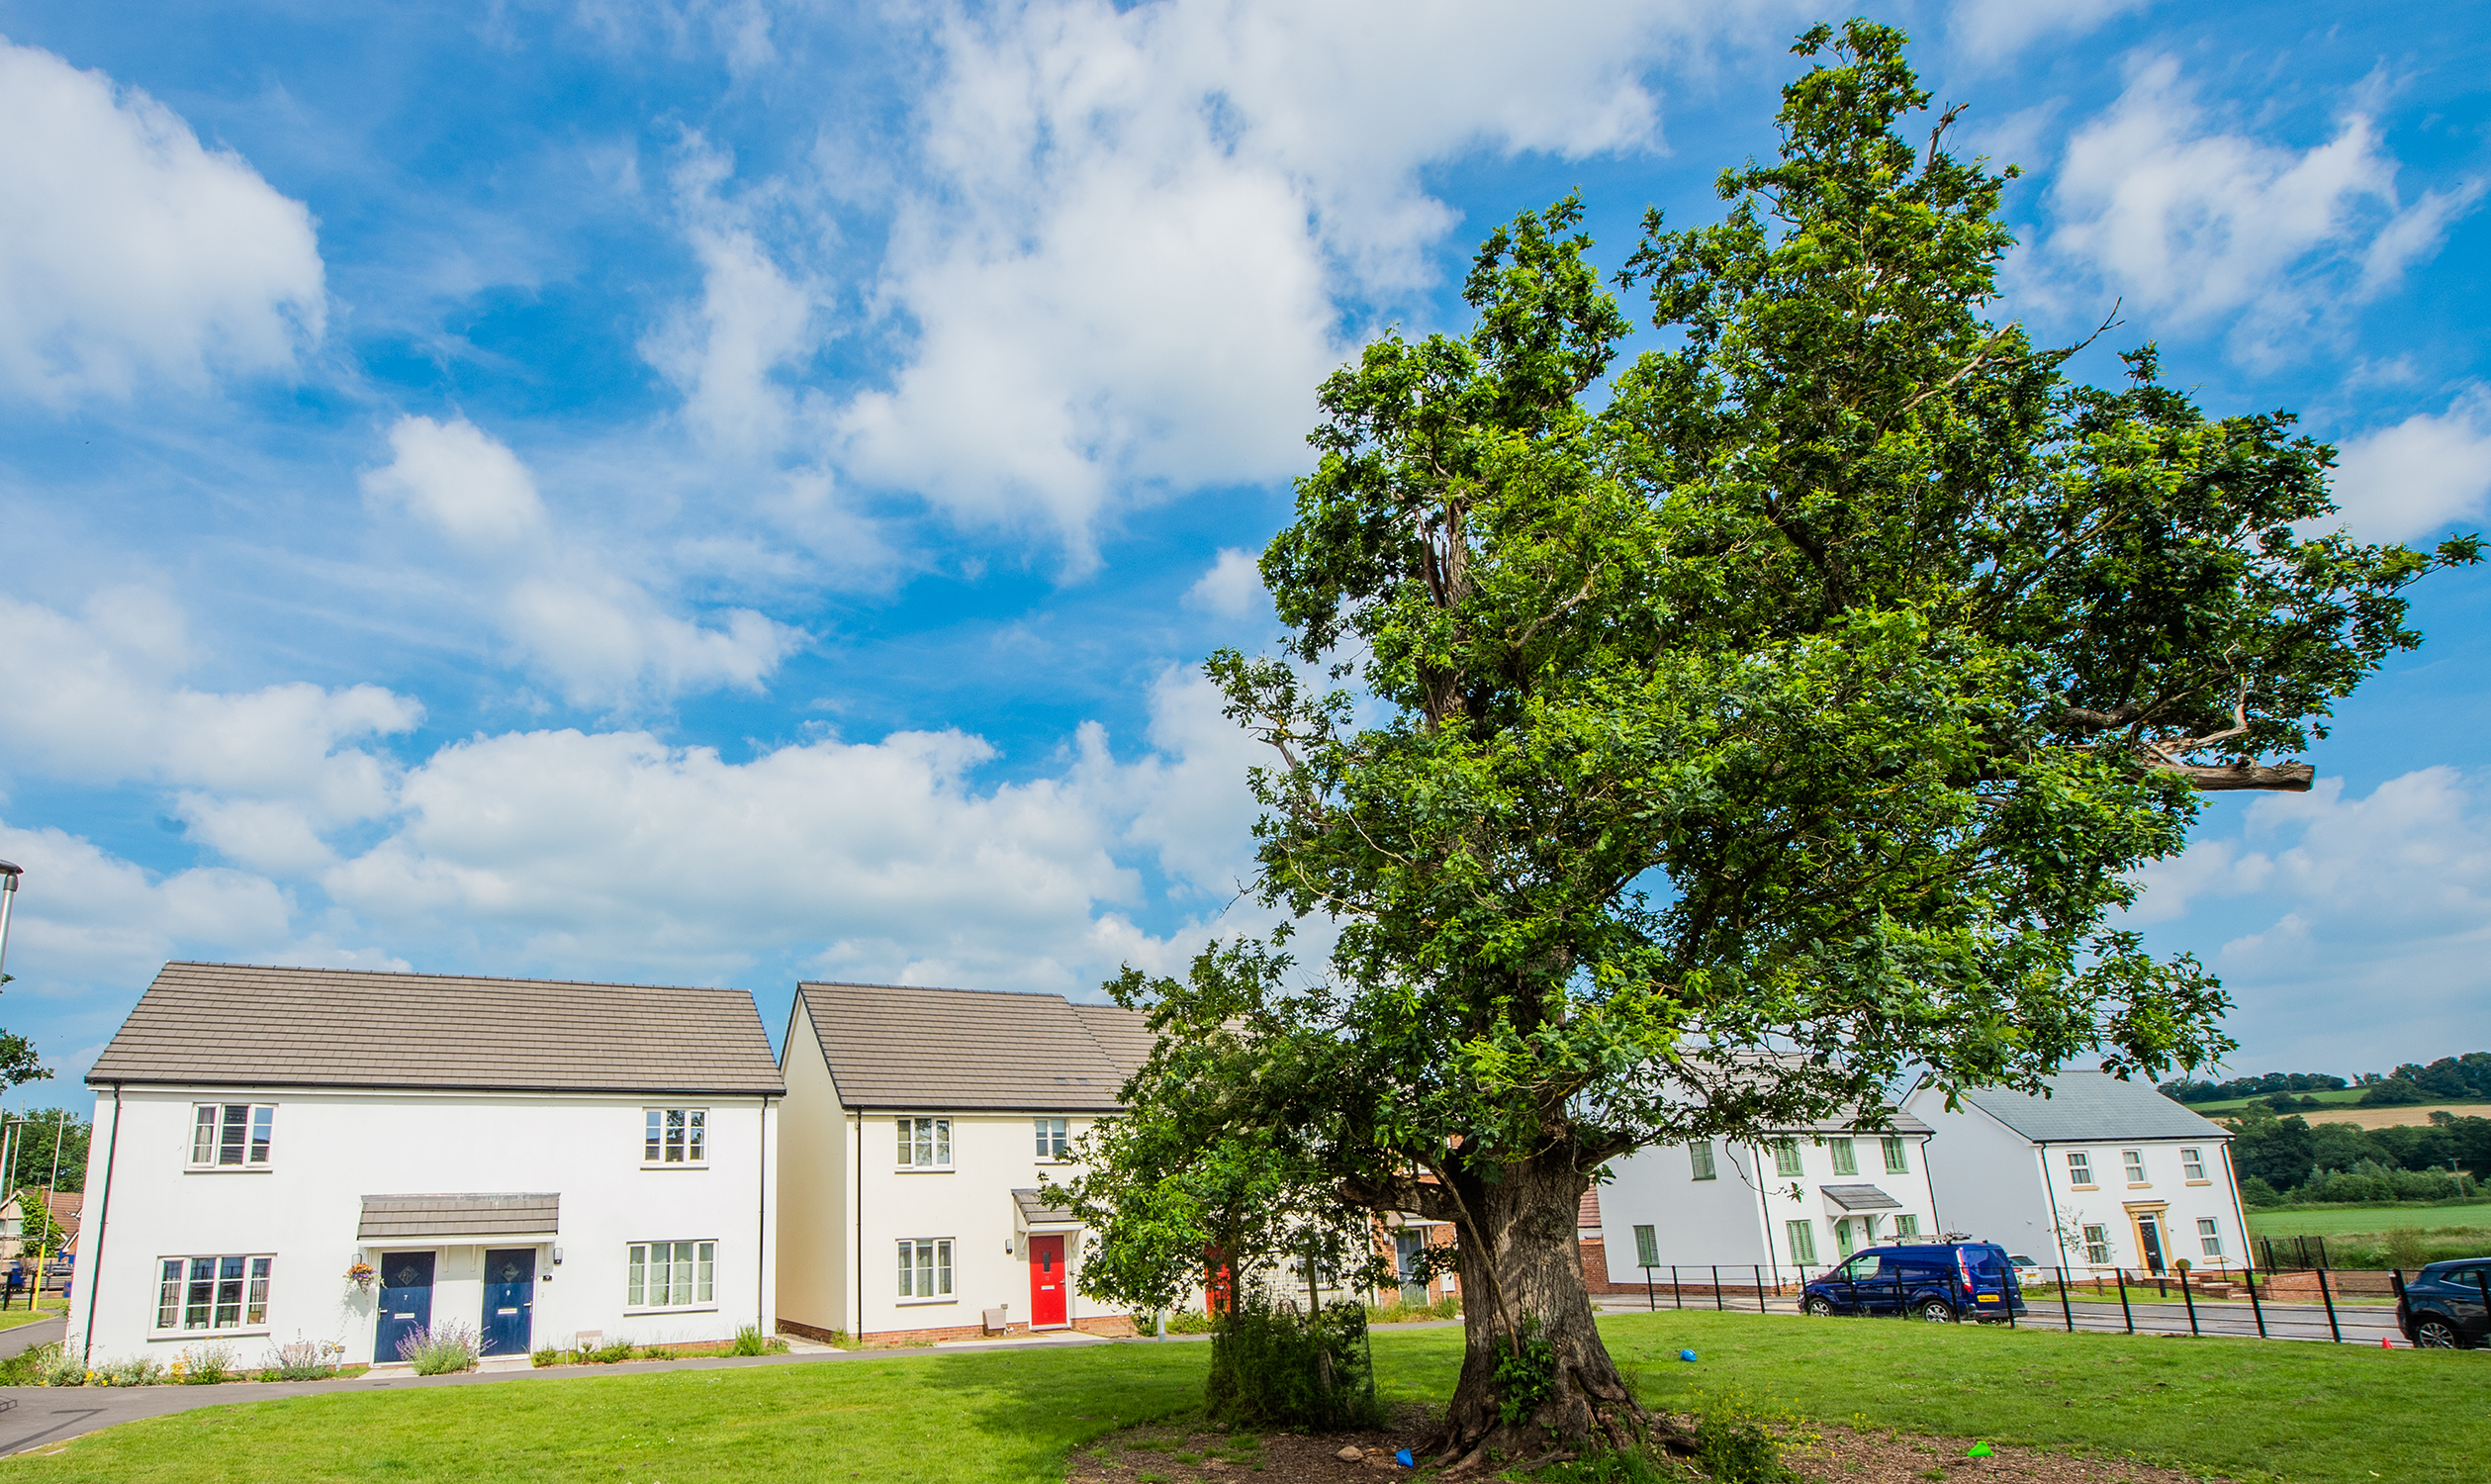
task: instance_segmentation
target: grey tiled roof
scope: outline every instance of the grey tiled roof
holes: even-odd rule
[[[1846,1211],[1860,1211],[1899,1209],[1902,1204],[1875,1184],[1859,1183],[1821,1186],[1824,1195]]]
[[[2123,1080],[2102,1071],[2067,1070],[2045,1079],[2051,1094],[2045,1098],[2003,1088],[1970,1089],[1959,1094],[1962,1101],[1986,1113],[2025,1138],[2039,1143],[2179,1138],[2226,1139],[2230,1132],[2167,1097],[2149,1082]]]
[[[1147,1059],[1156,1038],[1148,1026],[1148,1014],[1109,1004],[1073,1004],[1071,1008],[1122,1074],[1129,1077]]]
[[[485,1194],[364,1195],[357,1239],[368,1241],[427,1239],[485,1239],[557,1233],[559,1194],[546,1193]]]
[[[1035,1188],[1015,1188],[1011,1192],[1024,1226],[1075,1224],[1078,1218],[1069,1207],[1049,1205],[1044,1202],[1043,1192]]]
[[[1121,1088],[1146,1040],[1134,1032],[1139,1015],[1110,1006],[1073,1006],[1061,995],[898,986],[808,982],[797,986],[844,1106],[854,1108],[1105,1112],[1120,1110]]]
[[[631,1093],[784,1093],[784,1087],[751,994],[742,990],[178,963],[166,965],[86,1075],[89,1086],[123,1083],[255,1087],[435,1088]]]

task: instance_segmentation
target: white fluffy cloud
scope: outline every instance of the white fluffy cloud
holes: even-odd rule
[[[219,814],[215,800],[271,801],[321,829],[373,817],[390,804],[390,765],[367,744],[413,727],[422,713],[415,701],[371,685],[331,690],[296,682],[245,693],[203,692],[178,684],[189,657],[180,614],[160,595],[126,587],[95,594],[80,618],[1,597],[0,692],[13,699],[0,709],[0,751],[13,771],[95,784],[138,783],[183,789],[183,809],[239,859],[254,860],[253,831],[239,816]],[[290,833],[271,848],[299,858],[300,842]]]
[[[2183,924],[2160,933],[2206,956],[2241,1004],[2233,1026],[2260,1067],[2294,1060],[2314,1069],[2381,1069],[2416,1054],[2413,1027],[2428,1024],[2430,1045],[2472,1047],[2491,1035],[2491,820],[2481,780],[2439,766],[2388,780],[2363,796],[2351,796],[2340,779],[2324,779],[2308,795],[2263,795],[2251,805],[2238,838],[2208,838],[2152,872],[2135,922]],[[2371,1007],[2379,1014],[2347,1016],[2353,1007]]]
[[[1264,600],[1264,589],[1255,556],[1236,548],[1221,548],[1212,567],[1187,590],[1185,603],[1225,617],[1241,618],[1250,614]]]
[[[2089,34],[2115,18],[2147,9],[2155,0],[1959,0],[1954,9],[1952,35],[1978,56],[2003,57],[2046,38],[2065,38]]]
[[[323,271],[309,211],[276,191],[235,153],[204,147],[186,123],[151,97],[43,50],[0,41],[0,385],[55,405],[89,394],[125,396],[150,375],[197,386],[214,370],[256,371],[285,368],[323,333],[325,311]]]
[[[2397,424],[2351,439],[2343,445],[2335,486],[2344,523],[2355,536],[2372,541],[2408,540],[2427,536],[2450,522],[2480,518],[2491,496],[2491,393],[2475,386],[2457,396],[2445,414],[2418,414]]]
[[[1403,7],[1337,0],[1173,0],[1122,8],[1097,0],[1047,0],[990,14],[954,16],[943,30],[938,80],[922,110],[923,186],[902,192],[878,300],[913,338],[889,385],[858,395],[835,417],[842,467],[868,485],[918,492],[963,524],[1054,532],[1080,568],[1097,524],[1126,502],[1198,485],[1268,480],[1301,460],[1315,383],[1345,353],[1342,296],[1393,296],[1426,280],[1429,250],[1456,219],[1420,184],[1422,166],[1474,150],[1585,155],[1656,145],[1661,106],[1645,77],[1661,60],[1730,25],[1767,33],[1786,23],[1773,9],[1603,2],[1572,7],[1560,27],[1482,0],[1437,7],[1419,25]]]
[[[761,242],[747,209],[718,197],[731,163],[696,137],[689,141],[675,179],[691,244],[702,268],[703,293],[700,305],[681,312],[642,344],[643,354],[683,393],[686,421],[711,450],[732,456],[766,457],[786,446],[794,412],[794,395],[778,373],[814,348],[816,288],[790,278]]]
[[[2327,141],[2301,149],[2226,130],[2199,101],[2175,57],[2158,55],[2135,58],[2120,100],[2074,135],[2051,190],[2056,221],[2040,255],[2045,266],[2099,284],[2105,310],[2111,295],[2123,297],[2132,317],[2158,329],[2183,329],[2226,322],[2237,353],[2270,358],[2339,307],[2393,288],[2408,265],[2436,251],[2449,223],[2479,200],[2480,182],[2432,191],[2405,205],[2395,185],[2399,169],[2368,115],[2349,108]]]
[[[364,475],[365,496],[377,507],[403,510],[452,543],[466,574],[487,587],[503,632],[530,666],[555,680],[573,702],[613,705],[647,694],[669,696],[720,686],[754,691],[802,640],[801,632],[745,608],[727,609],[712,627],[667,612],[646,587],[614,571],[573,535],[556,531],[530,473],[510,449],[462,417],[443,422],[413,415],[399,419],[390,432],[393,461]]]

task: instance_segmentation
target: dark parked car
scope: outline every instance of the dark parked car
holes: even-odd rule
[[[1801,1302],[1808,1315],[1907,1313],[1928,1322],[2000,1321],[2025,1310],[2024,1302],[2006,1252],[1993,1244],[1962,1243],[1881,1246],[1859,1252],[1805,1288]]]
[[[2486,1284],[2491,1284],[2491,1256],[2430,1263],[2400,1285],[2397,1312],[2398,1326],[2413,1345],[2420,1347],[2475,1347],[2491,1336],[2491,1315],[2486,1314]]]

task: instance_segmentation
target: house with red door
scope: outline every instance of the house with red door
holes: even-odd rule
[[[1076,1292],[1083,1229],[1072,1212],[1050,1203],[1041,1176],[1062,1181],[1077,1172],[1071,1144],[1098,1120],[1120,1113],[1120,1087],[1147,1055],[1152,1039],[1143,1015],[1110,1005],[1075,1005],[1060,995],[808,981],[798,986],[780,1060],[786,1086],[780,1157],[778,1320],[781,1330],[820,1338],[841,1334],[879,1343],[915,1343],[1033,1331],[1132,1334],[1130,1314],[1087,1302]]]

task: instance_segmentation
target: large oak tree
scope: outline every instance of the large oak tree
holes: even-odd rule
[[[1857,22],[1800,38],[1816,64],[1783,93],[1780,158],[1724,173],[1718,224],[1674,232],[1654,213],[1620,285],[1647,294],[1666,347],[1615,365],[1629,321],[1589,262],[1574,201],[1519,218],[1484,243],[1464,292],[1478,319],[1467,335],[1380,339],[1322,387],[1317,465],[1260,567],[1288,635],[1285,655],[1214,659],[1231,715],[1276,750],[1256,779],[1261,899],[1340,926],[1326,974],[1294,973],[1269,955],[1208,956],[1188,980],[1124,981],[1125,999],[1154,1005],[1167,1040],[1131,1091],[1163,1120],[1151,1147],[1172,1163],[1241,1136],[1371,1211],[1410,1211],[1457,1228],[1469,1350],[1439,1447],[1453,1461],[1536,1453],[1599,1429],[1624,1442],[1641,1421],[1595,1330],[1572,1242],[1578,1197],[1604,1163],[1652,1143],[1742,1136],[1884,1099],[1906,1068],[1955,1085],[2026,1085],[2079,1055],[2119,1071],[2197,1066],[2224,1048],[2222,989],[2188,957],[2157,962],[2105,919],[2134,896],[2137,867],[2180,851],[2205,789],[2308,788],[2297,754],[2385,654],[2417,644],[2399,592],[2438,563],[2474,560],[2471,539],[2427,554],[2324,533],[2331,455],[2279,414],[2208,417],[2138,349],[2123,387],[2083,386],[1995,308],[2003,176],[1951,150],[1892,30]]]

